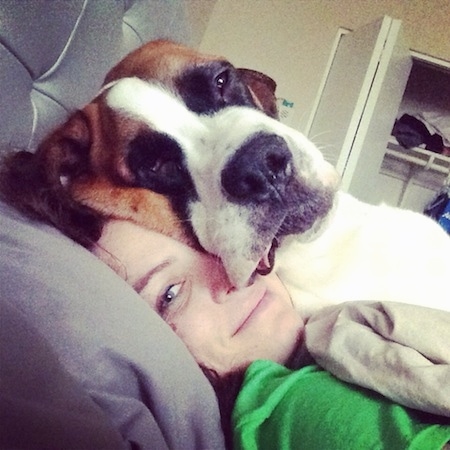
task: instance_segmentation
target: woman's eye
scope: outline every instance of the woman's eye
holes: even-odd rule
[[[164,292],[161,296],[160,301],[158,307],[158,308],[162,314],[177,298],[180,293],[182,287],[182,283],[178,283],[180,284],[174,284],[169,286]]]

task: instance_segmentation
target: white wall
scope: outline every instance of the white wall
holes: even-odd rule
[[[405,38],[412,49],[445,59],[450,60],[450,0],[444,0],[333,0],[216,0],[200,44],[200,50],[226,56],[236,65],[263,71],[274,78],[278,84],[278,95],[294,102],[295,110],[287,123],[301,130],[305,130],[339,26],[354,29],[371,22],[386,14],[403,20]],[[200,0],[190,0],[195,5]],[[203,1],[211,6],[211,2]]]

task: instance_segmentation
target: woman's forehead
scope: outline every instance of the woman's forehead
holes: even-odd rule
[[[149,229],[146,229],[130,221],[124,220],[110,220],[104,227],[99,243],[104,247],[111,251],[114,249],[124,252],[130,251],[146,253],[148,249],[153,247],[158,248],[162,251],[172,247],[183,246],[183,244],[178,242],[171,238]]]

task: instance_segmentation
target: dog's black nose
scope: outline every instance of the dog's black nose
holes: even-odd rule
[[[283,191],[292,172],[292,155],[284,139],[277,135],[261,132],[246,140],[224,167],[221,176],[222,187],[232,201],[237,203],[262,202],[272,199],[274,196],[278,198]]]

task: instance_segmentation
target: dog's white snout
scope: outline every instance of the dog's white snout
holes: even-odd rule
[[[277,135],[266,132],[258,132],[247,139],[229,160],[222,171],[221,178],[222,187],[230,200],[239,203],[268,201],[278,197],[283,193],[285,186],[292,174],[292,155],[284,139]]]

